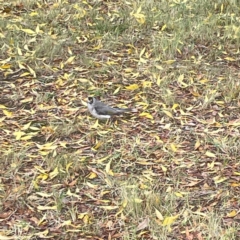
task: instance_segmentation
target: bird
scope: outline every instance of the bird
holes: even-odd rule
[[[93,97],[88,97],[88,104],[87,102],[88,109],[92,116],[93,116],[98,119],[102,120],[106,120],[110,119],[112,115],[119,115],[123,113],[130,112],[136,112],[136,109],[124,108],[111,107]]]

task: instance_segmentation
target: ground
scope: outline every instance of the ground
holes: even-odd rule
[[[217,239],[238,239],[240,234],[240,199],[240,86],[239,57],[240,35],[240,9],[238,1],[229,0],[211,1],[206,0],[112,1],[97,0],[83,1],[35,1],[31,0],[13,1],[0,1],[0,82],[0,235],[0,239],[163,239]],[[111,106],[135,108],[137,112],[116,117],[107,122],[96,120],[89,114],[86,104],[88,96],[95,96]]]

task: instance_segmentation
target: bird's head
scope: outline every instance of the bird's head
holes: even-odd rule
[[[92,105],[94,103],[95,99],[92,97],[88,97],[88,104]]]

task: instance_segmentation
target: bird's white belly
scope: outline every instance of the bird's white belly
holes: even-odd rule
[[[92,105],[88,104],[88,108],[92,116],[93,116],[101,120],[106,120],[110,118],[112,117],[109,115],[99,115],[96,111],[94,107]]]

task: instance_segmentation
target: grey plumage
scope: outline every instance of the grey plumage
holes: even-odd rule
[[[107,119],[111,118],[112,115],[118,115],[127,112],[133,112],[133,110],[128,108],[114,108],[109,106],[98,100],[93,97],[88,97],[88,104],[87,102],[88,109],[93,116],[99,119]]]

